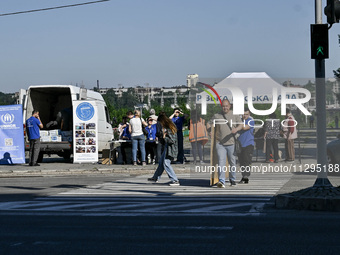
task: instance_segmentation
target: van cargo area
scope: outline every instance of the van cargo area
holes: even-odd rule
[[[33,110],[38,110],[40,114],[40,118],[44,125],[44,128],[41,130],[46,130],[46,125],[48,122],[56,120],[58,112],[66,108],[72,107],[72,101],[71,92],[69,88],[63,88],[53,87],[49,88],[45,87],[43,88],[31,88],[28,100],[27,107],[27,114],[30,115]]]
[[[92,105],[96,108],[96,121],[95,126],[97,127],[96,142],[98,146],[98,152],[102,152],[103,149],[109,149],[113,136],[113,132],[109,114],[105,101],[100,93],[95,91],[70,85],[34,85],[29,87],[27,91],[22,89],[21,101],[23,105],[23,115],[24,121],[30,117],[33,110],[38,110],[43,126],[40,133],[41,139],[40,153],[38,162],[42,160],[43,154],[57,154],[68,160],[74,149],[73,136],[73,114],[72,110],[78,101],[90,101]],[[29,151],[29,144],[26,136],[26,142],[25,149]]]
[[[67,108],[72,108],[72,97],[71,92],[69,87],[46,87],[36,87],[38,88],[31,87],[29,91],[27,105],[26,113],[27,113],[26,119],[29,117],[33,110],[38,110],[40,114],[40,118],[44,126],[40,133],[44,135],[44,131],[61,129],[61,125],[60,121],[56,121],[58,113]],[[43,153],[49,154],[50,153],[55,153],[65,158],[65,159],[69,159],[72,152],[72,139],[69,139],[65,141],[47,141],[41,140],[41,149],[40,162],[43,156]],[[70,125],[67,129],[63,128],[63,131],[69,131],[72,138],[72,126]],[[56,124],[52,125],[47,128],[47,123],[50,122],[55,120]],[[29,149],[29,145],[26,143],[26,149]]]

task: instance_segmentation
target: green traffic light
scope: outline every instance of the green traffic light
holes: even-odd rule
[[[317,54],[315,55],[319,55],[320,52],[323,56],[324,55],[323,51],[323,47],[321,46],[320,45],[317,49]]]
[[[329,58],[329,53],[328,44],[329,46],[328,39],[328,24],[311,24],[311,58],[314,59],[325,59]]]

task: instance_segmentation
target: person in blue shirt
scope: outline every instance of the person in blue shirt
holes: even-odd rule
[[[241,152],[238,156],[239,161],[241,169],[242,177],[240,183],[246,183],[246,185],[249,181],[251,162],[252,164],[252,159],[254,147],[254,121],[253,119],[250,115],[250,113],[249,109],[245,109],[242,119],[244,122],[243,126],[242,124],[242,129],[243,130],[239,131],[240,135],[238,138],[241,144]]]
[[[121,136],[122,140],[131,140],[131,133],[129,131],[129,124],[127,124],[123,129],[122,135]]]
[[[32,166],[40,166],[37,162],[40,151],[40,129],[44,127],[40,119],[39,115],[39,111],[35,110],[33,110],[32,115],[29,119],[26,120],[26,129],[30,146],[29,157],[29,165]]]
[[[122,123],[120,124],[118,128],[120,133],[119,139],[122,140],[131,140],[131,135],[129,131],[129,124],[128,122],[129,118],[128,116],[124,116],[122,119]],[[120,148],[123,160],[123,164],[127,164],[128,162],[126,155],[126,150],[130,147],[131,149],[131,143],[129,142],[121,142],[121,144]]]
[[[157,146],[156,143],[156,136],[157,126],[156,124],[152,124],[153,122],[153,118],[149,117],[147,120],[147,124],[149,125],[144,128],[148,131],[145,147],[146,145],[146,157],[147,159],[149,154],[150,156],[150,162],[147,163],[155,163],[155,158]]]
[[[184,160],[184,156],[183,139],[183,131],[182,133],[183,125],[184,121],[187,119],[188,115],[181,112],[180,108],[175,108],[173,114],[169,117],[177,127],[177,136],[178,148],[177,163],[183,164]],[[182,115],[184,116],[179,116]]]

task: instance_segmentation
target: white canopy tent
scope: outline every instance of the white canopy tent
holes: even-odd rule
[[[281,92],[285,87],[278,83],[269,76],[264,72],[259,72],[239,73],[235,72],[230,75],[212,87],[217,91],[217,92],[221,100],[228,99],[233,103],[233,95],[238,92],[233,88],[237,88],[244,96],[244,101],[248,103],[248,90],[251,89],[252,91],[252,102],[255,104],[267,104],[272,102],[273,96],[273,89],[276,89],[278,94],[278,103],[281,99]],[[214,100],[209,96],[207,92],[204,92],[197,94],[196,103],[200,104],[205,96],[207,99],[207,103],[210,104],[214,103]],[[291,93],[286,96],[289,98],[298,98],[298,95],[295,93]],[[216,101],[218,101],[217,95],[210,91],[214,96]]]
[[[219,99],[223,100],[227,99],[232,103],[234,103],[234,108],[243,105],[239,110],[242,111],[244,104],[248,103],[250,97],[252,104],[273,104],[273,106],[281,102],[281,97],[284,96],[288,99],[298,99],[298,93],[294,91],[294,93],[287,91],[287,88],[276,82],[264,72],[255,72],[239,73],[235,72],[213,86],[213,89],[217,92],[218,96],[210,89],[206,86],[205,91],[196,95],[196,103],[204,105],[209,104],[219,103]],[[211,97],[212,94],[214,98]]]

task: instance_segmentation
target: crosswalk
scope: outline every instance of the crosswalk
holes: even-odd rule
[[[218,196],[222,195],[226,196],[231,195],[274,196],[284,184],[291,178],[292,174],[290,173],[278,173],[264,174],[258,173],[251,176],[249,184],[240,184],[231,187],[226,182],[226,188],[220,189],[209,186],[209,175],[197,174],[183,174],[178,176],[181,184],[182,185],[173,187],[169,186],[168,185],[169,180],[165,174],[159,183],[153,183],[147,182],[147,178],[152,176],[140,176],[130,179],[123,179],[112,182],[107,182],[58,194],[60,196],[196,196]]]
[[[239,216],[258,216],[262,214],[263,207],[270,201],[270,197],[233,197],[220,199],[212,198],[205,198],[201,197],[197,198],[188,197],[166,198],[118,198],[81,198],[55,197],[41,198],[30,201],[24,201],[6,202],[0,203],[0,214],[9,213],[13,214],[48,215],[64,215],[66,214],[84,216],[151,216],[155,215],[162,216],[184,216],[220,215]]]
[[[249,184],[241,184],[231,187],[227,186],[223,189],[209,187],[209,180],[206,176],[198,175],[194,176],[190,174],[178,176],[182,186],[172,187],[167,185],[167,178],[163,176],[163,181],[156,183],[148,183],[146,180],[148,176],[140,176],[133,178],[122,178],[122,179],[90,186],[84,188],[74,189],[53,196],[37,198],[30,201],[14,201],[0,203],[0,214],[10,213],[42,215],[58,215],[65,214],[85,216],[150,216],[154,215],[163,216],[169,215],[174,216],[192,215],[193,216],[205,215],[252,216],[259,216],[263,214],[263,210],[265,206],[271,203],[272,198],[287,181],[291,178],[291,174],[253,175]]]

